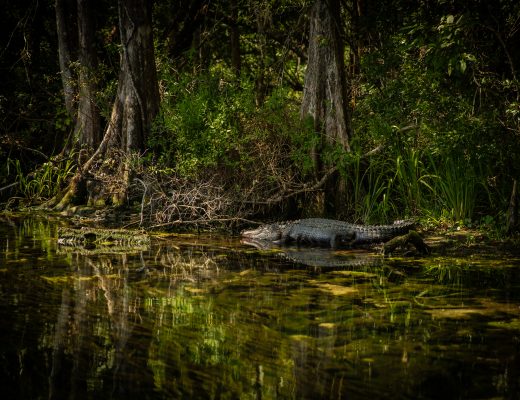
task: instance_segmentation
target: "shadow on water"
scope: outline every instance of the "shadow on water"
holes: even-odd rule
[[[335,251],[326,249],[254,248],[227,237],[183,235],[154,239],[148,248],[94,252],[57,246],[57,227],[65,222],[31,216],[14,218],[0,217],[0,382],[4,398],[86,398],[317,399],[402,399],[517,398],[520,388],[520,262],[489,258],[447,259],[383,259],[375,254],[359,251]]]

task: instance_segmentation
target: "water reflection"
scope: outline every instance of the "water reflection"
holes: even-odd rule
[[[57,221],[21,217],[0,222],[0,320],[2,324],[0,347],[0,383],[7,398],[279,398],[286,399],[323,398],[514,398],[520,390],[520,266],[516,262],[491,259],[455,260],[429,258],[416,260],[383,260],[371,254],[356,254],[320,249],[253,250],[232,239],[217,237],[181,236],[154,240],[148,249],[112,254],[61,251],[56,244]]]

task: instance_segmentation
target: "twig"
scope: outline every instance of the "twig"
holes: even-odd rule
[[[150,226],[148,229],[164,228],[170,226],[188,225],[199,224],[205,224],[221,222],[245,222],[254,224],[258,224],[258,222],[238,217],[229,217],[227,218],[201,219],[195,220],[177,220]]]
[[[244,202],[249,204],[268,205],[276,204],[289,198],[303,193],[313,192],[319,190],[323,186],[333,173],[337,171],[337,167],[332,167],[322,176],[320,180],[315,183],[311,186],[304,184],[302,188],[297,190],[292,191],[287,193],[282,192],[275,196],[267,200],[262,202],[258,201],[250,201]]]
[[[140,179],[138,178],[134,178],[134,180],[139,182],[143,185],[144,189],[142,197],[140,215],[140,224],[138,225],[142,226],[143,222],[143,218],[144,204],[146,196],[148,189],[147,185]]]
[[[17,185],[19,184],[19,181],[17,181],[15,182],[10,184],[4,187],[0,188],[0,192],[7,189]]]

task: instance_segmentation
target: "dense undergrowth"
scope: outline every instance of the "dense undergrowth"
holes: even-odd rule
[[[413,24],[395,29],[380,45],[364,49],[356,76],[350,76],[352,130],[349,152],[336,148],[320,147],[320,135],[312,130],[313,124],[300,119],[301,90],[270,77],[266,96],[259,101],[253,68],[244,68],[240,80],[225,61],[213,59],[210,67],[200,68],[187,61],[190,67],[178,70],[158,51],[161,98],[161,109],[148,139],[146,153],[133,156],[123,164],[131,166],[133,177],[128,204],[140,216],[141,225],[154,226],[181,223],[217,221],[224,223],[237,219],[270,219],[317,215],[322,212],[320,192],[325,189],[326,170],[315,167],[311,151],[318,148],[326,165],[336,168],[346,185],[347,202],[328,216],[364,223],[382,223],[413,216],[426,224],[481,226],[500,232],[505,231],[512,183],[518,176],[519,119],[518,82],[493,72],[500,70],[488,45],[494,43],[489,38],[483,45],[471,38],[481,26],[462,16],[446,15],[434,23],[421,17]],[[2,167],[5,184],[17,180],[17,188],[6,207],[43,203],[61,191],[75,169],[75,154],[55,157],[29,172],[14,158],[5,153],[7,161]],[[92,175],[91,182],[104,182],[108,188],[118,183],[106,181],[113,160],[107,158]],[[66,126],[61,108],[54,114]]]
[[[130,203],[139,214],[143,225],[162,226],[181,221],[187,222],[230,221],[235,218],[279,218],[313,214],[321,186],[314,184],[321,178],[315,176],[310,150],[320,139],[311,126],[300,119],[298,93],[282,87],[272,91],[263,104],[256,105],[254,87],[247,79],[237,82],[220,73],[207,73],[196,75],[169,74],[164,76],[162,107],[148,142],[148,150],[144,155],[136,156],[130,162],[134,172]],[[499,230],[504,223],[508,197],[506,177],[499,175],[501,159],[505,156],[499,143],[482,142],[482,132],[498,129],[485,112],[476,113],[471,102],[461,96],[453,96],[452,88],[442,86],[437,76],[430,76],[405,59],[398,77],[387,80],[385,86],[377,88],[369,79],[360,86],[353,121],[355,133],[349,154],[333,148],[321,150],[338,169],[348,188],[348,204],[338,213],[353,221],[365,223],[381,223],[412,216],[429,224],[483,225]],[[9,163],[18,175],[20,194],[30,203],[38,203],[53,196],[63,187],[74,168],[71,157],[49,161],[27,177],[14,160]],[[480,148],[479,153],[469,153],[470,148]]]
[[[472,103],[461,95],[454,96],[452,87],[446,86],[445,77],[429,73],[412,61],[404,60],[398,77],[388,80],[385,87],[378,88],[368,80],[361,85],[353,119],[355,132],[350,153],[333,148],[323,149],[324,157],[337,167],[348,187],[348,204],[337,212],[355,222],[379,223],[412,216],[431,224],[483,225],[497,229],[504,224],[508,199],[509,177],[500,175],[501,165],[505,155],[500,143],[482,140],[482,133],[500,129],[484,109],[477,113]],[[142,161],[156,173],[173,176],[179,181],[203,182],[200,193],[208,186],[220,188],[220,196],[209,190],[208,195],[222,198],[217,214],[224,218],[234,215],[241,218],[260,216],[272,218],[312,214],[320,187],[315,191],[306,191],[316,180],[310,150],[318,141],[318,135],[299,117],[298,94],[284,88],[275,89],[261,106],[256,106],[254,88],[246,79],[239,82],[224,79],[221,75],[208,73],[198,76],[172,76],[165,82],[162,109],[149,143],[150,151]],[[479,148],[479,153],[470,153],[471,148]],[[203,215],[209,208],[201,207]]]

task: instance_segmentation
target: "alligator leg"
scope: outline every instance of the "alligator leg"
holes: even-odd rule
[[[333,234],[331,234],[330,239],[330,246],[332,249],[336,249],[340,243],[339,243],[340,241],[337,235]]]
[[[429,246],[425,243],[420,235],[416,231],[410,230],[407,234],[395,237],[386,243],[383,248],[383,254],[387,255],[395,251],[399,247],[405,248],[409,244],[414,246],[418,253],[425,255],[430,254],[430,250]]]
[[[355,232],[350,234],[345,234],[337,235],[334,240],[334,244],[331,240],[331,247],[336,248],[341,247],[345,247],[349,248],[353,247],[353,246],[356,241],[356,236]]]

